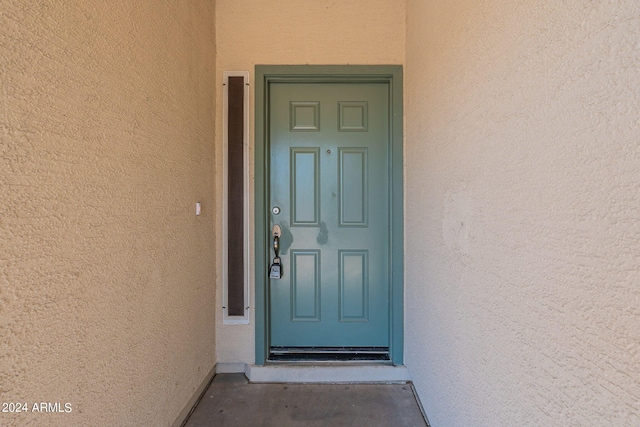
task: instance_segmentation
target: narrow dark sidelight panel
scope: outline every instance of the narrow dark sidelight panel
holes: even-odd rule
[[[245,316],[245,309],[244,244],[245,240],[244,231],[244,174],[244,102],[245,84],[244,77],[228,77],[228,166],[228,220],[227,224],[228,230],[228,295],[227,308],[229,316]]]

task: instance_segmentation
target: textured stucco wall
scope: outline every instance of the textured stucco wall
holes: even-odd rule
[[[212,1],[41,1],[3,0],[0,13],[0,402],[33,402],[71,403],[71,414],[32,413],[14,414],[0,413],[0,425],[169,426],[214,365],[215,246],[214,241],[214,142],[215,64],[214,9]],[[196,200],[203,203],[203,216],[193,214]]]
[[[640,4],[635,0],[523,2],[491,0],[409,1],[407,6],[406,109],[406,361],[433,426],[493,426],[540,425],[569,426],[640,425],[640,20]]]
[[[404,56],[404,30],[405,14],[404,1],[392,0],[352,0],[348,1],[286,0],[269,1],[257,0],[218,0],[216,4],[217,60],[217,85],[222,88],[222,71],[249,71],[251,83],[251,136],[250,157],[253,162],[254,69],[256,64],[402,64]],[[217,329],[217,362],[238,362],[253,363],[255,356],[254,335],[255,319],[252,302],[251,307],[251,324],[246,326],[232,326],[222,325],[222,310],[218,310]],[[217,170],[221,171],[222,147],[222,90],[218,94],[217,137],[218,157]],[[218,174],[217,200],[222,200],[221,178]],[[218,307],[222,307],[222,290],[218,289]],[[216,226],[219,234],[223,230],[220,220]],[[217,265],[221,265],[221,254]],[[252,300],[255,292],[251,289]],[[223,283],[220,275],[218,283]]]

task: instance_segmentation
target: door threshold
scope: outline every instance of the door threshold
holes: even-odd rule
[[[385,361],[390,362],[389,351],[388,347],[271,347],[268,362],[288,361],[301,362],[347,362],[370,361]]]
[[[405,383],[411,380],[408,370],[405,366],[378,362],[319,362],[271,362],[263,366],[253,365],[247,365],[245,373],[250,382],[257,383]]]
[[[270,360],[272,359],[266,361],[265,366],[394,366],[390,360],[310,360]]]

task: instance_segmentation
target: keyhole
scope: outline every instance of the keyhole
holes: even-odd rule
[[[327,154],[331,154],[331,150],[329,148],[327,151]]]

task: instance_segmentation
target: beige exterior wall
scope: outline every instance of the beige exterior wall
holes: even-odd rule
[[[213,2],[63,1],[30,2],[9,0],[1,2],[0,27],[0,402],[28,402],[30,413],[12,414],[0,413],[0,425],[95,426],[170,426],[214,365],[214,305],[215,292],[214,109],[215,47]],[[33,413],[32,404],[39,402],[71,403],[72,413]],[[203,203],[203,215],[195,217],[195,201]]]
[[[30,2],[7,0],[0,17],[0,401],[36,403],[71,403],[72,413],[0,413],[0,425],[167,425],[173,422],[216,362],[254,362],[254,305],[249,326],[222,326],[222,218],[222,90],[222,71],[243,70],[251,72],[251,160],[253,156],[254,66],[258,64],[405,64],[406,284],[405,360],[433,425],[639,425],[640,317],[637,285],[640,281],[640,93],[640,8],[633,2],[526,2],[456,0],[435,2],[383,0],[324,1],[302,0],[217,0],[186,2]],[[195,201],[203,203],[203,215],[194,216]]]
[[[249,71],[251,83],[251,137],[250,158],[253,163],[254,81],[255,64],[402,64],[404,56],[404,30],[405,14],[404,3],[396,0],[354,0],[346,2],[303,0],[282,0],[266,2],[262,0],[218,0],[216,4],[217,58],[217,87],[222,88],[222,71]],[[251,324],[244,326],[222,324],[222,309],[217,312],[217,360],[222,363],[231,362],[253,363],[255,358],[254,333],[255,324],[254,307],[252,302],[250,315]],[[220,171],[222,167],[222,113],[217,115],[217,157],[216,170]],[[221,260],[222,242],[218,240],[218,297],[217,308],[222,307],[222,291]],[[222,201],[221,177],[218,172],[216,192],[218,202]],[[218,90],[218,111],[222,112],[222,91]],[[217,234],[222,233],[222,222],[218,221],[216,225]],[[255,293],[252,284],[251,295],[252,301]],[[251,194],[253,194],[253,182],[251,182]]]
[[[636,1],[591,2],[587,1],[528,2],[456,0],[440,2],[409,0],[407,8],[406,107],[406,361],[433,426],[491,426],[544,425],[565,426],[640,425],[640,304],[638,288],[640,281],[640,7]]]

